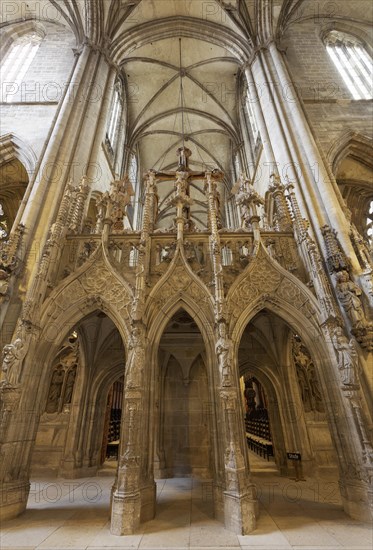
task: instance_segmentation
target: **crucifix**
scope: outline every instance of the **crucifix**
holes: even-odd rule
[[[219,170],[191,170],[189,167],[189,158],[192,154],[191,150],[183,145],[176,151],[179,161],[176,171],[163,171],[155,172],[155,176],[158,180],[169,181],[175,181],[174,192],[168,203],[176,207],[177,240],[182,239],[184,230],[191,231],[194,229],[194,224],[190,214],[190,206],[194,203],[190,195],[190,183],[194,180],[206,180],[207,174],[211,174],[214,179],[219,180],[224,176]]]
[[[194,230],[194,223],[191,218],[190,207],[194,202],[190,195],[190,183],[194,180],[206,180],[207,174],[211,174],[214,179],[219,180],[224,176],[219,170],[214,170],[194,171],[189,168],[189,158],[192,153],[185,145],[177,149],[178,163],[176,171],[163,171],[155,172],[155,177],[164,181],[170,180],[174,180],[174,193],[169,200],[168,204],[176,206],[177,239],[182,241],[184,229],[188,231]]]

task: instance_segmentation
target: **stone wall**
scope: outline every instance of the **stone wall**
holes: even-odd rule
[[[304,103],[306,113],[314,133],[323,152],[327,154],[332,144],[343,136],[348,131],[357,132],[372,137],[372,102],[363,100],[353,100],[350,92],[330,57],[322,40],[321,35],[326,28],[331,28],[332,20],[314,18],[291,26],[282,39],[282,46],[286,53],[286,58],[291,75],[297,91]],[[350,32],[362,40],[366,39],[369,28],[364,25],[355,24],[345,28],[345,32]],[[293,90],[282,90],[284,98],[288,101],[293,102]],[[333,3],[340,11],[341,3]]]
[[[24,141],[31,147],[38,158],[48,135],[58,104],[62,97],[74,63],[73,49],[75,45],[75,39],[72,33],[61,25],[43,22],[43,26],[46,33],[30,66],[16,92],[12,97],[12,102],[1,104],[1,127],[0,134],[3,135],[11,132]]]
[[[208,408],[208,390],[206,369],[201,358],[197,358],[190,370],[188,381],[183,380],[182,371],[178,361],[172,356],[169,361],[165,377],[163,408],[164,412],[164,440],[165,470],[170,477],[195,475],[199,477],[210,477],[210,432]]]

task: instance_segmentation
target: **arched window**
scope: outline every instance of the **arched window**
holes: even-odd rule
[[[247,115],[251,129],[252,134],[254,142],[254,146],[257,141],[258,136],[259,134],[259,130],[257,125],[255,116],[251,100],[247,91],[246,93],[246,97],[245,106]]]
[[[134,188],[136,188],[137,184],[137,180],[138,166],[137,157],[135,153],[131,153],[130,155],[128,173],[129,178],[131,183]]]
[[[21,83],[35,56],[42,40],[42,37],[35,33],[32,34],[27,34],[15,40],[4,58],[0,68],[0,73],[2,85],[1,88],[1,102],[13,102]]]
[[[239,179],[242,171],[241,169],[240,158],[238,152],[236,152],[234,156],[234,169],[236,181]]]
[[[106,140],[111,150],[111,153],[114,154],[115,152],[118,137],[119,133],[120,119],[123,109],[123,86],[121,81],[117,80],[115,84],[114,91],[106,135]]]
[[[371,99],[373,96],[373,78],[372,59],[360,41],[354,37],[337,31],[333,31],[326,37],[326,45],[327,51],[355,100],[364,99]]]

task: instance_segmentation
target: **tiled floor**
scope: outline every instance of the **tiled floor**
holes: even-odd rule
[[[187,478],[177,478],[159,481],[157,514],[155,519],[141,526],[137,534],[125,537],[117,537],[110,534],[108,516],[110,490],[113,480],[109,475],[94,478],[75,480],[35,480],[32,485],[28,509],[20,518],[6,522],[2,526],[0,548],[4,550],[38,549],[43,550],[88,549],[92,550],[128,548],[146,550],[164,549],[181,550],[187,549],[200,550],[281,550],[285,549],[314,550],[326,549],[373,550],[371,526],[350,519],[341,510],[337,481],[310,480],[299,482],[277,476],[271,463],[262,462],[252,457],[254,476],[258,489],[261,513],[256,531],[247,536],[238,536],[229,532],[218,522],[212,518],[212,496],[211,485]]]

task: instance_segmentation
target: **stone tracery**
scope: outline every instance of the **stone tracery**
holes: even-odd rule
[[[231,151],[241,151],[243,167],[250,167],[244,153],[250,143],[231,110],[199,80],[201,59],[178,71],[170,50],[170,62],[161,68],[173,74],[141,109],[130,105],[128,133],[120,176],[114,175],[118,166],[105,166],[103,181],[95,182],[90,161],[106,162],[101,144],[110,101],[106,91],[101,101],[76,101],[62,109],[56,124],[57,139],[47,151],[46,164],[62,160],[60,183],[49,192],[45,173],[37,190],[40,212],[25,215],[28,230],[43,239],[41,260],[26,259],[29,279],[25,295],[16,287],[14,305],[24,304],[16,330],[4,347],[2,397],[6,405],[2,412],[2,434],[7,434],[20,392],[27,393],[37,360],[39,341],[46,349],[48,328],[55,324],[59,330],[70,312],[86,314],[97,308],[115,317],[123,335],[130,335],[126,361],[123,432],[126,436],[120,450],[117,481],[114,488],[112,529],[116,534],[133,533],[143,515],[150,518],[155,506],[152,454],[141,435],[147,432],[146,420],[153,412],[155,360],[149,368],[149,334],[153,335],[152,343],[160,336],[158,324],[163,322],[176,304],[184,304],[205,320],[211,342],[206,359],[209,386],[214,387],[214,414],[226,437],[215,445],[220,470],[212,472],[227,527],[245,534],[255,527],[256,506],[247,457],[240,407],[236,350],[237,336],[243,317],[267,308],[301,318],[326,356],[323,372],[319,355],[313,362],[304,344],[295,339],[294,356],[305,414],[324,411],[323,402],[325,387],[337,400],[341,411],[353,410],[355,424],[347,425],[368,461],[371,452],[365,438],[359,379],[363,354],[342,331],[344,314],[364,354],[372,350],[371,322],[359,262],[369,277],[368,256],[355,230],[346,228],[324,164],[297,102],[291,112],[275,89],[276,110],[261,97],[255,106],[266,161],[275,172],[258,183],[251,176],[242,175],[235,196],[229,174]],[[132,78],[136,63],[150,63],[146,49],[152,39],[157,43],[165,30],[173,40],[170,22],[156,19],[115,35],[126,17],[113,1],[108,8],[107,36],[103,36],[98,12],[89,11],[96,16],[74,21],[78,46],[75,79],[92,93],[98,74],[108,74],[104,89],[109,91],[119,61]],[[211,38],[226,83],[233,80],[223,68],[245,62],[238,76],[256,84],[267,71],[275,70],[282,83],[288,86],[290,78],[273,38],[269,16],[261,21],[255,42],[232,20],[223,33],[220,24],[179,15],[171,20],[188,39]],[[203,102],[185,110],[205,133],[224,135],[213,146],[191,128],[188,137],[177,127],[165,130],[168,116],[179,114],[177,106],[165,105],[161,115],[152,109],[164,92],[169,93],[175,75],[203,93]],[[59,361],[51,375],[46,413],[53,415],[71,406],[77,362],[68,363]],[[134,151],[138,151],[145,167],[153,166],[133,190],[126,174]],[[96,185],[97,221],[88,238],[86,217],[91,190]],[[16,273],[15,263],[7,260],[0,286],[0,298],[10,297],[9,273]],[[301,176],[290,168],[291,183],[277,173],[278,160],[303,167]],[[81,156],[87,160],[87,172],[73,178],[66,165]],[[163,156],[162,132],[175,136],[176,159],[171,160],[170,145]],[[284,34],[292,15],[284,8],[279,17],[279,35]],[[321,165],[321,184],[312,177],[305,161]],[[368,479],[363,464],[357,464],[355,480]],[[240,3],[227,2],[220,5],[228,13],[236,12]],[[352,448],[337,449],[345,462],[353,458]],[[337,431],[343,421],[335,416],[330,421]],[[352,489],[348,499],[365,503]],[[88,128],[87,121],[98,120],[95,133]],[[76,133],[67,131],[68,121],[74,119]],[[319,383],[320,371],[334,383]],[[344,394],[333,394],[336,378]],[[61,14],[69,20],[65,1],[61,3]],[[91,465],[97,449],[90,449],[87,460]],[[335,276],[329,279],[325,272],[324,261]],[[30,329],[23,339],[19,335],[26,326]],[[98,2],[91,2],[88,10],[95,10]],[[314,207],[324,197],[325,207]],[[202,118],[214,127],[202,126]],[[127,16],[137,3],[130,3]],[[278,135],[287,136],[281,145]],[[144,145],[150,136],[151,146]]]

